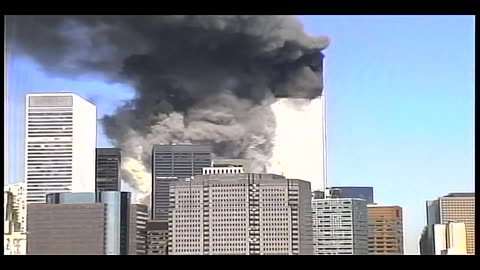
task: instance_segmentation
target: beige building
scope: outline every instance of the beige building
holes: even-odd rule
[[[433,224],[446,224],[450,222],[459,223],[464,223],[466,228],[467,246],[467,250],[468,254],[475,254],[475,193],[451,193],[447,195],[439,198],[437,200],[427,201],[427,238],[431,246],[430,251],[434,252],[436,249],[433,244]]]
[[[195,176],[193,180],[174,182],[170,189],[171,207],[169,219],[169,255],[195,254],[200,255],[219,255],[226,254],[247,255],[251,254],[268,255],[313,254],[312,235],[312,219],[310,183],[306,181],[287,179],[282,176],[270,174],[246,174],[219,174]]]
[[[434,230],[434,235],[435,255],[467,255],[467,246],[466,227],[464,223],[457,223],[451,222],[447,224],[435,224],[433,228]]]
[[[404,254],[403,227],[403,219],[402,208],[398,206],[384,206],[372,204],[367,206],[368,210],[368,231],[369,245],[368,243],[369,254],[374,255],[397,255]]]

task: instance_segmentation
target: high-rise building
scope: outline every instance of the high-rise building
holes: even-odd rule
[[[20,182],[4,186],[4,191],[12,193],[12,216],[15,228],[14,228],[16,232],[26,232],[26,186],[25,182]]]
[[[196,176],[191,181],[178,181],[173,183],[170,189],[172,207],[170,212],[169,225],[169,255],[195,254],[200,255],[217,255],[228,254],[247,255],[252,254],[267,255],[312,254],[312,228],[311,195],[310,183],[302,180],[288,179],[282,176],[269,174],[212,174]]]
[[[124,255],[128,254],[130,193],[128,192],[105,191],[97,194],[93,193],[59,193],[49,194],[46,199],[47,203],[28,205],[28,227],[28,254],[91,254]]]
[[[323,199],[312,199],[313,221],[313,242],[315,255],[368,255],[368,239],[367,216],[367,203],[364,199],[348,198],[327,198]]]
[[[450,222],[446,224],[435,224],[433,228],[434,232],[434,237],[435,255],[467,255],[467,245],[466,228],[464,223],[458,223]]]
[[[383,206],[370,204],[372,205],[368,205],[368,216],[369,254],[376,255],[401,255],[404,253],[403,230],[403,219],[402,208],[398,206]]]
[[[475,254],[475,193],[451,193],[447,195],[431,201],[426,201],[426,207],[427,225],[422,234],[420,245],[421,254],[436,254],[438,249],[443,247],[436,247],[435,243],[434,224],[446,224],[451,222],[456,223],[465,223],[467,242],[467,254]]]
[[[147,222],[147,255],[168,255],[168,222],[162,221],[151,220]]]
[[[368,203],[366,204],[370,204],[374,203],[374,200],[373,187],[348,186],[343,186],[341,187],[333,187],[329,188],[330,190],[330,196],[333,198],[356,198],[363,199]]]
[[[152,160],[152,176],[151,215],[152,219],[168,221],[169,199],[169,188],[171,183],[178,179],[190,178],[196,175],[202,175],[202,168],[211,166],[212,160],[212,147],[209,145],[188,145],[175,144],[171,145],[156,145],[153,147]]]
[[[97,191],[120,191],[121,189],[120,171],[121,161],[121,153],[120,149],[116,148],[96,148],[96,187]]]
[[[27,203],[44,203],[46,194],[60,192],[95,192],[95,158],[96,136],[96,106],[73,93],[43,93],[41,94],[27,94],[26,99],[25,175],[27,187]]]
[[[147,227],[146,229],[148,218],[148,208],[146,205],[138,204],[132,204],[130,207],[130,221],[129,230],[130,228],[129,237],[130,237],[129,242],[129,255],[146,255],[147,233]]]

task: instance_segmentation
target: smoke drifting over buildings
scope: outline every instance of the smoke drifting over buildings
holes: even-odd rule
[[[246,158],[254,161],[254,170],[262,172],[271,158],[276,125],[275,118],[270,106],[277,97],[312,99],[322,95],[322,50],[328,46],[327,37],[311,37],[304,33],[301,23],[294,16],[212,16],[188,15],[181,16],[7,16],[7,40],[12,52],[32,57],[46,72],[58,76],[99,75],[109,81],[130,84],[136,91],[135,98],[117,109],[115,113],[103,119],[104,130],[114,146],[122,149],[123,163],[123,179],[143,195],[147,195],[151,179],[149,173],[152,145],[162,143],[213,143],[216,156],[230,158]]]

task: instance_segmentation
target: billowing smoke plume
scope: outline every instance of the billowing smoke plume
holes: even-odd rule
[[[213,143],[216,156],[232,158],[245,158],[253,160],[257,171],[263,171],[272,155],[272,138],[275,132],[275,119],[270,106],[277,97],[311,99],[320,96],[322,89],[322,51],[328,44],[328,39],[324,37],[313,38],[305,34],[299,21],[293,16],[215,16],[189,15],[185,16],[16,16],[7,18],[7,44],[14,52],[30,56],[49,73],[61,76],[75,76],[87,74],[97,74],[110,81],[127,83],[133,86],[136,92],[136,97],[127,104],[120,106],[114,114],[103,119],[105,132],[115,146],[121,148],[124,159],[123,166],[123,178],[144,197],[148,194],[151,179],[149,173],[152,145],[160,143]]]

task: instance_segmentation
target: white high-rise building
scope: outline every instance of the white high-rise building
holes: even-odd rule
[[[26,184],[23,182],[19,182],[17,183],[4,186],[4,192],[10,192],[12,195],[12,209],[14,213],[13,218],[15,223],[19,225],[19,232],[26,232]]]
[[[27,187],[27,204],[45,202],[45,197],[47,193],[68,192],[95,192],[95,161],[96,139],[96,106],[74,93],[61,93],[52,93],[30,94],[26,95],[26,124],[25,157],[25,176]]]

